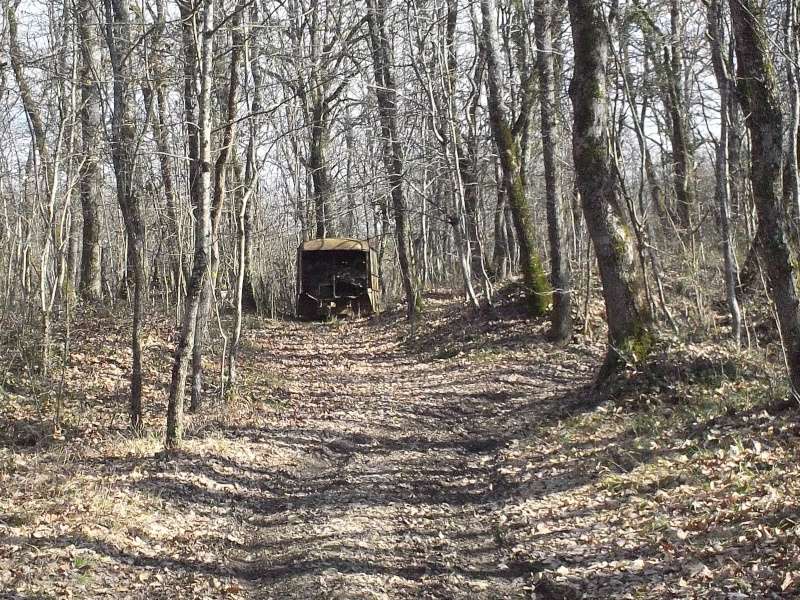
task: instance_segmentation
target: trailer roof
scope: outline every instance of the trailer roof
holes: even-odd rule
[[[365,240],[361,240],[346,238],[323,238],[319,239],[315,239],[304,242],[301,246],[302,251],[353,250],[368,252],[371,248],[369,242]]]

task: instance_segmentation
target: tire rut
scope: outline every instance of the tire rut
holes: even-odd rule
[[[263,499],[264,513],[255,512],[249,519],[250,549],[242,561],[254,598],[499,598],[529,597],[529,579],[538,567],[514,562],[498,515],[505,491],[498,489],[497,456],[515,433],[508,428],[509,419],[532,395],[553,391],[549,389],[520,394],[493,374],[491,365],[477,365],[472,372],[453,367],[452,361],[422,362],[409,354],[388,330],[365,320],[334,326],[292,323],[263,344],[287,381],[304,392],[293,423],[276,418],[262,437],[288,445],[314,460],[299,461],[294,469],[272,475]]]

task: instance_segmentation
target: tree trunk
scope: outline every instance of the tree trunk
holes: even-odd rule
[[[537,67],[539,82],[542,144],[546,193],[546,203],[551,269],[551,281],[553,288],[553,307],[551,317],[552,322],[550,335],[553,340],[559,342],[569,341],[572,333],[571,298],[571,275],[568,262],[563,255],[561,212],[562,194],[557,156],[560,140],[556,120],[556,96],[554,84],[553,51],[552,40],[554,9],[550,0],[538,0],[534,7],[534,22],[537,51]]]
[[[133,182],[136,156],[136,130],[133,112],[133,69],[131,63],[132,48],[129,9],[126,0],[106,0],[107,17],[109,21],[107,37],[113,72],[113,103],[111,152],[116,179],[116,191],[123,218],[130,251],[133,286],[132,348],[133,360],[131,380],[130,411],[132,428],[140,435],[143,431],[142,382],[142,355],[141,332],[144,310],[147,280],[145,269],[145,228],[139,199],[134,188]]]
[[[236,136],[236,113],[239,84],[239,63],[243,49],[243,36],[241,30],[241,14],[244,9],[243,0],[240,0],[234,9],[231,20],[232,42],[227,93],[221,147],[214,166],[211,226],[211,254],[208,274],[202,294],[200,308],[198,312],[192,359],[191,409],[194,413],[200,409],[203,401],[203,370],[202,359],[209,315],[214,298],[219,266],[220,254],[218,236],[221,217],[226,198],[227,165]]]
[[[500,281],[504,280],[508,275],[508,265],[509,259],[507,250],[508,246],[506,238],[505,209],[505,193],[502,185],[497,185],[497,198],[494,213],[493,223],[494,225],[494,241],[492,257],[492,273],[495,280]]]
[[[100,135],[102,128],[102,111],[100,91],[97,79],[99,72],[99,62],[97,37],[99,25],[94,7],[89,0],[79,0],[76,7],[81,50],[80,75],[81,102],[80,113],[83,160],[79,176],[79,189],[83,219],[79,290],[83,298],[92,301],[98,301],[102,298],[101,253],[100,237],[101,233],[100,209],[101,193],[101,173],[99,165]]]
[[[760,249],[769,284],[769,291],[776,308],[793,393],[796,398],[800,392],[800,316],[796,284],[795,261],[788,239],[788,225],[785,211],[781,177],[783,141],[783,120],[774,72],[770,57],[770,40],[767,34],[763,6],[754,0],[729,0],[736,42],[739,89],[751,138],[751,178],[755,203],[760,225],[763,229],[764,236]]]
[[[800,130],[800,66],[798,62],[800,58],[800,8],[797,1],[786,1],[785,30],[784,30],[789,102],[789,124],[787,133],[788,139],[786,155],[785,179],[787,188],[788,209],[794,224],[792,228],[796,244],[800,239],[800,172],[798,172],[798,134]]]
[[[673,157],[674,185],[677,203],[676,212],[679,226],[685,230],[691,229],[691,211],[695,203],[692,176],[693,157],[688,132],[688,113],[686,109],[683,88],[684,67],[683,60],[683,21],[680,0],[671,0],[670,13],[672,38],[669,51],[665,48],[664,54],[665,72],[667,76],[667,106],[670,122],[670,135]]]
[[[196,211],[199,204],[200,163],[199,152],[199,124],[197,112],[197,81],[199,62],[197,42],[195,36],[199,31],[198,13],[192,0],[176,0],[180,11],[181,21],[183,61],[183,79],[184,85],[183,98],[184,119],[186,128],[190,200],[192,206]]]
[[[511,208],[520,251],[521,268],[526,289],[529,312],[534,316],[541,316],[547,311],[551,303],[552,292],[540,260],[534,247],[533,218],[531,208],[526,198],[519,143],[509,123],[508,112],[502,96],[496,20],[496,10],[494,0],[480,0],[483,24],[483,40],[486,57],[488,96],[488,110],[493,137],[499,154],[503,183],[507,200]]]
[[[250,128],[244,177],[244,189],[240,195],[236,213],[236,233],[237,268],[234,297],[235,316],[230,345],[228,365],[228,384],[232,389],[237,383],[237,360],[242,331],[243,314],[249,296],[252,300],[254,309],[254,297],[249,273],[250,269],[250,231],[251,223],[248,217],[251,211],[250,197],[254,194],[257,187],[259,174],[256,165],[256,146],[262,120],[259,114],[262,110],[261,97],[261,87],[262,83],[260,63],[260,45],[255,35],[250,46],[244,41],[245,65],[252,77],[252,92]],[[258,2],[250,7],[250,23],[260,22]]]
[[[186,125],[189,135],[197,134],[197,154],[189,171],[197,175],[192,190],[196,192],[195,219],[195,242],[194,261],[184,308],[184,313],[174,356],[169,394],[165,445],[169,449],[179,447],[183,433],[183,414],[184,390],[188,369],[189,351],[193,347],[203,287],[209,265],[211,245],[211,101],[213,46],[213,0],[203,0],[201,5],[202,25],[200,36],[201,49],[199,111],[197,123],[187,120]],[[181,3],[180,7],[183,18],[184,42],[193,47],[192,22],[195,14],[190,6]],[[192,56],[197,57],[196,48],[184,47],[187,74],[197,72],[197,63],[191,65]],[[194,82],[185,81],[185,92],[190,93],[194,86]],[[189,104],[185,97],[185,107]]]
[[[720,133],[717,145],[716,168],[716,193],[720,214],[720,226],[722,237],[722,249],[725,279],[726,297],[731,317],[732,331],[737,347],[741,344],[742,319],[736,292],[737,276],[730,220],[730,176],[728,155],[729,139],[729,116],[733,83],[728,73],[728,67],[722,52],[724,37],[724,27],[720,0],[709,0],[707,7],[707,26],[712,55],[712,61],[720,95]]]
[[[398,136],[396,119],[397,113],[396,88],[393,76],[391,48],[385,21],[387,5],[387,0],[367,0],[369,33],[375,80],[375,90],[381,124],[381,134],[383,145],[383,156],[389,183],[395,222],[395,236],[403,286],[407,307],[407,318],[413,322],[418,310],[416,292],[408,254],[406,211],[406,201],[403,188],[403,175],[404,171],[402,146]]]
[[[599,379],[608,375],[624,361],[638,362],[649,352],[652,341],[650,326],[651,319],[642,296],[641,276],[636,266],[633,244],[622,217],[615,178],[610,161],[606,130],[608,123],[606,85],[606,69],[608,45],[602,1],[598,0],[568,0],[575,55],[575,69],[569,92],[574,108],[573,151],[577,183],[581,197],[584,214],[597,258],[602,284],[608,323],[609,350]]]
[[[315,234],[317,238],[331,237],[334,233],[331,203],[331,186],[325,156],[325,151],[328,141],[328,134],[329,124],[323,114],[327,109],[323,106],[317,105],[313,109],[308,165],[312,178],[314,193],[314,202],[316,229]]]

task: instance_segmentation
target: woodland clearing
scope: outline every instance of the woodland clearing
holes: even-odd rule
[[[573,344],[559,348],[545,341],[545,324],[527,319],[514,299],[504,298],[496,316],[473,313],[451,296],[428,297],[425,317],[412,338],[399,311],[368,319],[314,323],[255,319],[249,324],[241,358],[242,381],[238,394],[191,418],[182,450],[164,454],[161,431],[170,356],[169,323],[147,327],[147,437],[136,439],[125,429],[126,330],[112,316],[78,320],[70,362],[63,368],[64,427],[54,435],[42,422],[56,391],[26,389],[24,378],[4,388],[0,419],[0,598],[677,598],[791,598],[800,590],[797,413],[768,411],[783,392],[779,356],[742,352],[733,360],[723,344],[662,342],[646,366],[628,371],[601,394],[589,386],[603,355],[603,340],[578,336]]]

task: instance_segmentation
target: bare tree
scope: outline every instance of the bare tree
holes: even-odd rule
[[[483,25],[483,41],[486,57],[488,100],[488,108],[493,137],[497,147],[506,197],[513,213],[513,221],[520,249],[521,268],[526,289],[529,309],[533,316],[544,315],[550,306],[552,293],[540,259],[536,253],[533,229],[533,216],[527,199],[522,168],[521,150],[518,138],[527,125],[528,109],[524,106],[513,127],[509,122],[509,115],[503,96],[500,80],[500,63],[497,38],[496,11],[494,0],[480,0]]]
[[[48,301],[51,294],[48,276],[52,249],[55,242],[52,235],[55,222],[55,207],[53,201],[55,199],[56,171],[48,142],[42,113],[23,69],[24,60],[18,41],[18,25],[15,9],[7,0],[4,4],[8,25],[10,62],[28,121],[33,144],[31,153],[34,187],[40,200],[44,199],[46,209],[42,211],[44,218],[44,244],[40,255],[39,278],[39,297],[41,316],[41,364],[42,374],[46,377],[48,371],[51,331],[51,322],[52,302]],[[43,178],[37,168],[37,154],[43,170]],[[43,179],[44,190],[39,190]],[[59,144],[62,138],[59,134]]]
[[[201,407],[203,395],[203,365],[202,360],[208,319],[217,282],[220,257],[219,230],[222,213],[227,196],[226,190],[229,159],[236,141],[237,123],[236,115],[240,82],[239,65],[243,52],[244,39],[241,28],[242,13],[245,8],[245,0],[239,0],[230,17],[232,43],[231,48],[227,92],[224,99],[224,123],[220,148],[214,163],[211,217],[211,254],[208,277],[205,282],[197,321],[192,358],[192,378],[191,411],[197,411]],[[225,358],[226,349],[222,349]]]
[[[180,297],[187,276],[185,272],[183,243],[180,218],[178,212],[178,195],[174,179],[168,135],[167,71],[164,57],[166,53],[164,37],[166,26],[166,11],[165,0],[156,0],[154,23],[150,36],[149,73],[152,84],[148,83],[143,86],[144,99],[149,109],[151,126],[155,141],[165,200],[166,216],[164,229],[166,233],[164,243],[171,254],[171,273],[175,291],[176,305],[180,307]]]
[[[291,42],[291,52],[288,56],[288,74],[283,82],[299,100],[303,124],[307,132],[307,152],[299,156],[311,179],[316,238],[330,237],[336,233],[335,183],[327,157],[335,112],[355,72],[352,63],[352,42],[363,31],[364,17],[359,18],[354,14],[352,5],[345,1],[293,0],[287,4],[288,13],[286,32]]]
[[[693,163],[692,149],[689,137],[688,116],[683,90],[683,85],[685,70],[683,54],[683,14],[680,0],[670,0],[670,19],[671,29],[670,44],[664,48],[664,67],[667,106],[671,125],[670,130],[673,156],[674,174],[674,185],[676,194],[678,222],[683,229],[691,228],[691,213],[695,204],[692,173]]]
[[[403,286],[407,307],[407,317],[413,322],[417,312],[417,294],[409,260],[405,194],[403,190],[403,149],[398,136],[397,117],[397,93],[393,73],[393,65],[391,47],[386,22],[388,0],[367,0],[367,19],[370,37],[370,44],[375,81],[375,89],[381,125],[381,134],[383,146],[383,155],[394,213],[396,242]]]
[[[774,70],[769,52],[770,40],[766,29],[763,5],[753,0],[730,0],[730,8],[735,36],[739,91],[746,114],[746,122],[751,138],[751,178],[754,198],[760,224],[765,236],[759,249],[769,282],[771,296],[776,308],[793,393],[797,398],[800,393],[800,309],[797,288],[796,262],[788,238],[788,225],[784,207],[782,183],[783,145],[783,116],[778,96]]]
[[[672,174],[672,186],[675,196],[675,208],[672,214],[681,230],[686,231],[691,227],[691,212],[694,208],[695,200],[693,173],[694,160],[692,142],[690,138],[689,116],[684,90],[685,65],[684,56],[684,21],[681,3],[677,0],[670,0],[670,32],[663,31],[652,15],[638,0],[634,0],[643,34],[643,40],[647,54],[646,58],[655,70],[658,87],[666,113],[667,128],[671,147],[670,163]]]
[[[260,62],[261,46],[257,36],[253,36],[252,41],[248,44],[249,36],[245,36],[243,47],[245,66],[250,74],[252,82],[248,141],[245,160],[244,178],[237,194],[236,219],[236,274],[234,292],[234,302],[235,316],[232,330],[228,360],[228,384],[232,389],[237,383],[237,360],[242,334],[243,312],[250,266],[250,242],[248,229],[251,225],[248,216],[251,205],[251,199],[257,189],[259,170],[257,166],[256,149],[262,122],[262,75]],[[250,21],[258,24],[260,12],[258,2],[254,2],[250,9]]]
[[[99,24],[95,5],[87,0],[78,0],[76,7],[81,59],[79,75],[81,91],[80,113],[83,157],[80,175],[80,194],[83,219],[80,282],[81,295],[88,300],[99,301],[102,295],[101,264],[101,248],[100,241],[102,225],[100,218],[101,175],[100,168],[100,143],[103,124],[100,86],[98,82],[99,73]]]
[[[169,450],[179,446],[183,436],[184,390],[188,369],[189,352],[194,345],[198,315],[202,298],[202,291],[209,267],[211,250],[211,195],[212,191],[211,174],[211,93],[213,69],[214,0],[202,0],[198,7],[202,25],[198,29],[200,51],[194,46],[195,40],[193,33],[198,23],[192,6],[180,3],[184,32],[184,56],[187,79],[194,77],[195,69],[199,66],[200,87],[197,123],[186,120],[189,138],[196,134],[197,154],[191,159],[192,191],[195,197],[195,243],[193,267],[188,286],[181,326],[174,356],[167,411],[166,446]],[[189,97],[184,100],[188,115],[188,107],[193,106],[194,83],[185,79],[185,92]],[[200,58],[199,65],[196,61],[199,53]]]
[[[607,131],[608,122],[606,69],[608,50],[603,3],[599,0],[568,0],[575,55],[575,65],[570,90],[574,113],[573,150],[577,184],[587,225],[593,244],[602,282],[609,332],[609,348],[604,366],[600,373],[601,380],[619,366],[621,361],[640,360],[649,352],[652,339],[649,313],[643,299],[641,276],[635,264],[633,244],[623,220],[616,180],[610,161]]]
[[[729,133],[732,98],[735,84],[729,74],[729,68],[723,51],[725,40],[722,6],[719,0],[707,0],[707,14],[708,34],[711,48],[714,70],[720,95],[720,129],[716,152],[716,193],[720,217],[720,227],[722,235],[722,250],[724,265],[726,298],[731,316],[732,331],[737,346],[741,344],[742,326],[742,318],[736,291],[737,276],[731,228],[729,149],[730,137]]]
[[[142,378],[142,350],[141,333],[147,289],[147,280],[145,262],[145,227],[140,202],[134,183],[134,173],[136,166],[137,130],[133,110],[134,101],[131,24],[129,6],[125,0],[106,0],[107,26],[107,40],[113,72],[113,106],[111,136],[112,159],[116,178],[117,199],[123,216],[127,236],[129,264],[133,271],[133,309],[131,343],[133,358],[130,397],[130,417],[133,430],[138,433],[143,433]]]
[[[418,55],[412,63],[417,76],[424,89],[430,111],[428,124],[442,154],[452,190],[452,208],[443,209],[452,228],[467,300],[476,308],[480,306],[472,282],[473,274],[482,274],[486,283],[487,301],[491,303],[491,288],[484,268],[477,224],[478,186],[477,159],[473,151],[466,149],[455,100],[456,90],[457,60],[454,40],[457,12],[457,1],[449,0],[446,5],[446,17],[441,25],[439,35],[429,41],[422,34],[427,28],[420,22],[425,15],[416,14],[417,28],[416,43]],[[470,127],[474,129],[475,112],[478,94],[472,96],[469,113]],[[478,59],[476,66],[479,80],[483,68],[482,61]]]
[[[534,7],[534,22],[537,51],[537,67],[539,83],[539,95],[541,118],[541,130],[546,192],[546,202],[551,268],[551,281],[553,288],[553,302],[551,336],[555,341],[562,342],[569,340],[572,334],[571,299],[571,276],[568,262],[562,251],[562,233],[561,214],[562,196],[559,167],[557,157],[560,138],[556,120],[557,101],[556,101],[552,37],[554,17],[554,8],[550,0],[539,0]]]

